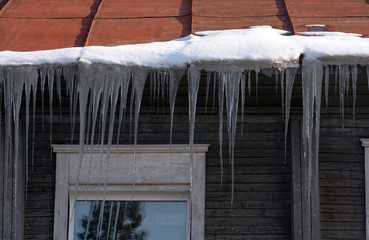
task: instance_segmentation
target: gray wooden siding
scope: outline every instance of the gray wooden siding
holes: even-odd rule
[[[320,140],[320,185],[321,207],[321,232],[322,239],[365,239],[365,200],[364,149],[360,144],[360,138],[368,137],[369,131],[369,119],[359,119],[364,116],[357,115],[356,124],[356,128],[352,129],[352,120],[346,119],[345,124],[345,128],[341,128],[341,120],[327,119],[322,120],[322,124]]]
[[[243,135],[238,130],[236,147],[235,176],[235,200],[231,206],[231,174],[227,156],[228,152],[226,131],[224,135],[224,179],[223,186],[220,185],[220,164],[218,144],[218,109],[212,109],[212,88],[210,91],[208,113],[204,115],[205,88],[203,80],[199,93],[198,114],[196,118],[196,127],[195,142],[211,144],[207,155],[206,182],[206,239],[291,239],[291,225],[290,162],[288,149],[287,165],[284,161],[284,126],[281,114],[280,95],[276,93],[274,80],[260,77],[258,100],[256,104],[255,88],[251,89],[253,96],[246,98],[247,107]],[[369,136],[369,115],[361,113],[368,112],[369,99],[367,94],[366,75],[362,75],[358,87],[358,103],[355,138],[350,124],[351,114],[347,113],[346,127],[342,130],[337,107],[339,103],[338,97],[334,95],[333,79],[331,77],[329,114],[325,114],[323,106],[320,142],[320,169],[321,235],[322,239],[360,239],[365,237],[364,176],[364,151],[358,139]],[[55,155],[51,153],[48,122],[47,97],[45,93],[45,127],[43,131],[39,107],[37,115],[34,169],[29,166],[29,179],[25,212],[25,239],[52,239],[55,174]],[[138,142],[142,144],[167,144],[169,140],[169,118],[168,107],[147,107],[150,98],[144,97],[139,127]],[[173,143],[188,143],[188,128],[187,91],[184,83],[177,98],[173,132]],[[53,143],[62,144],[70,144],[69,107],[62,107],[63,116],[62,125],[58,114],[59,102],[54,100]],[[301,108],[301,90],[299,83],[300,79],[296,79],[296,85],[292,99],[292,118],[300,118]],[[120,137],[122,144],[130,144],[128,132]],[[68,100],[63,98],[63,106],[68,106]],[[73,143],[77,144],[78,134],[76,132]],[[74,129],[79,130],[78,123]],[[125,131],[130,127],[126,124]],[[32,140],[29,144],[31,150]]]

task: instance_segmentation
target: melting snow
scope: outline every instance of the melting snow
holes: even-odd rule
[[[247,65],[249,69],[277,67],[295,67],[302,53],[309,59],[318,58],[331,58],[337,56],[351,56],[351,61],[355,61],[355,57],[369,57],[369,39],[361,38],[356,35],[350,34],[319,32],[319,36],[290,36],[288,32],[265,26],[239,30],[209,31],[199,32],[177,40],[144,44],[127,45],[112,47],[103,47],[95,46],[80,48],[70,48],[54,50],[27,52],[18,52],[6,51],[0,52],[0,65],[30,65],[53,64],[64,64],[75,63],[79,61],[96,63],[115,64],[129,66],[142,66],[154,68],[167,68],[175,66],[180,67],[190,64],[196,63],[200,64],[216,62],[222,62],[226,65]],[[318,33],[302,33],[315,35]]]

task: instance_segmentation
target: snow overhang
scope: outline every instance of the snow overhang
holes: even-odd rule
[[[166,42],[158,42],[143,44],[126,45],[113,47],[93,47],[71,48],[30,52],[18,52],[6,51],[0,52],[0,65],[4,66],[45,65],[43,64],[64,65],[81,63],[90,63],[120,65],[130,67],[145,67],[154,69],[185,68],[192,64],[209,71],[214,70],[238,68],[252,70],[268,68],[278,68],[297,67],[302,57],[307,60],[318,60],[325,64],[369,64],[369,39],[360,37],[354,34],[336,33],[322,34],[315,36],[288,35],[288,32],[264,26],[240,30],[209,31],[196,33],[180,39]]]

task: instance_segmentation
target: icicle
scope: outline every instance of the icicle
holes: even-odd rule
[[[339,86],[340,104],[340,112],[342,124],[342,129],[344,126],[344,108],[345,110],[344,102],[347,84],[347,81],[349,81],[348,76],[349,78],[349,69],[348,65],[340,65],[339,67],[338,65],[339,73]]]
[[[87,110],[87,105],[89,94],[91,82],[91,77],[88,75],[92,73],[91,72],[89,68],[90,66],[87,64],[82,64],[81,62],[80,67],[80,75],[81,75],[79,79],[83,79],[84,80],[79,82],[80,89],[79,94],[79,109],[80,123],[79,146],[78,163],[76,187],[74,201],[75,203],[78,194],[79,182],[80,172],[83,160],[84,153],[85,135],[86,114]],[[73,219],[75,210],[75,205],[74,205],[72,213],[70,217]]]
[[[32,159],[31,163],[32,167],[32,171],[33,171],[34,163],[34,155],[35,141],[36,129],[35,131],[36,113],[36,109],[37,85],[37,76],[32,90],[33,103],[33,107],[32,115],[33,113],[32,122]]]
[[[130,118],[129,123],[129,140],[131,144],[132,138],[132,131],[133,115],[133,110],[135,94],[134,87],[134,82],[132,78],[131,94],[130,97],[130,108],[129,112],[130,112],[129,120]],[[156,91],[154,95],[155,97],[156,95]],[[132,73],[132,77],[133,79],[133,75]],[[160,101],[158,100],[157,100],[158,102]],[[155,98],[154,101],[155,103]]]
[[[89,213],[88,217],[86,230],[84,238],[84,240],[87,240],[87,238],[89,234],[90,222],[91,222],[92,214],[96,204],[96,202],[91,202],[90,204]]]
[[[207,72],[207,76],[206,87],[206,92],[205,107],[205,116],[206,114],[208,102],[208,97],[210,84],[211,76],[212,73],[211,72]]]
[[[319,196],[318,189],[318,161],[319,139],[320,117],[321,93],[323,69],[321,64],[317,62],[309,62],[303,64],[302,78],[303,98],[303,132],[302,136],[303,148],[303,160],[304,168],[308,170],[302,172],[303,186],[308,186],[303,188],[302,195],[303,200],[302,207],[307,209],[307,219],[310,219],[310,213],[319,210],[317,209],[311,209],[311,201],[319,201],[316,199],[312,199],[312,196]],[[307,239],[315,239],[314,235],[320,231],[316,231],[318,227],[312,224],[310,230],[310,224],[306,223],[306,229]],[[311,219],[317,218],[312,214]],[[318,203],[314,205],[319,208]],[[303,223],[304,228],[305,223]]]
[[[128,92],[131,77],[131,73],[127,70],[129,69],[122,69],[120,76],[120,103],[119,118],[117,135],[117,146],[119,143],[120,135],[121,131],[121,127],[122,121],[124,118],[125,113],[126,109]]]
[[[113,136],[114,125],[116,112],[116,108],[119,94],[119,86],[120,84],[118,76],[119,72],[119,68],[115,66],[115,68],[108,71],[107,82],[109,82],[110,86],[109,94],[110,98],[110,113],[109,111],[110,117],[109,122],[108,143],[108,148],[105,174],[104,183],[104,196],[103,200],[105,201],[106,196],[106,192],[110,163],[111,147]]]
[[[25,82],[25,86],[26,106],[26,135],[25,139],[26,157],[26,184],[26,189],[25,193],[27,194],[28,176],[29,156],[29,147],[28,143],[29,135],[29,115],[31,88],[36,89],[37,87],[37,83],[38,75],[36,71],[29,71],[26,76],[27,78]],[[1,101],[1,96],[0,99]]]
[[[105,141],[106,126],[108,117],[109,98],[112,93],[111,83],[112,79],[109,78],[109,73],[106,71],[107,69],[100,66],[97,66],[97,71],[101,73],[100,78],[96,78],[93,80],[103,82],[102,96],[100,104],[100,111],[99,109],[100,115],[101,126],[100,133],[100,161],[98,179],[99,179],[98,186],[98,190],[100,186],[100,182],[101,183],[105,181],[101,178],[102,171],[103,157],[103,148]],[[103,192],[104,200],[105,202],[105,191]]]
[[[216,88],[217,82],[216,84],[217,75],[214,71],[213,78],[213,108],[215,108],[215,101],[216,103],[215,98]]]
[[[233,204],[234,186],[234,157],[235,139],[236,135],[237,115],[238,110],[239,92],[239,88],[241,76],[242,72],[233,72],[229,73],[222,73],[222,77],[226,80],[226,95],[227,117],[227,125],[229,142],[229,156],[231,161],[232,173],[232,185],[231,200],[231,204]]]
[[[159,73],[157,72],[158,77],[157,82],[157,109],[159,112],[160,102],[160,95],[161,83],[161,79]]]
[[[166,78],[166,71],[162,71],[161,74],[161,95],[163,103],[164,106],[165,94]]]
[[[95,134],[96,125],[98,117],[100,102],[105,81],[103,81],[104,77],[103,72],[97,70],[99,69],[95,67],[91,67],[91,72],[93,72],[89,75],[83,77],[87,78],[86,77],[90,78],[91,84],[90,104],[89,109],[90,107],[92,111],[89,122],[91,122],[91,129],[90,133],[91,137],[90,144],[90,150],[88,166],[88,178],[86,190],[86,198],[88,194],[88,192],[90,179],[89,179],[91,171],[92,153],[93,149]]]
[[[170,144],[172,144],[172,134],[173,126],[174,110],[175,102],[179,85],[180,81],[181,80],[184,73],[185,69],[171,69],[170,72],[169,92],[170,115]]]
[[[278,76],[279,70],[277,69],[274,70],[275,78],[275,82],[276,96],[278,93],[278,81],[279,83]]]
[[[265,69],[261,69],[261,72],[269,78],[271,78],[273,74],[273,69],[271,68],[267,68]]]
[[[369,65],[366,65],[367,75],[368,91],[369,89]]]
[[[61,68],[56,68],[55,70],[55,74],[56,78],[55,81],[57,90],[57,94],[59,102],[59,108],[60,122],[62,125],[62,102],[61,85]]]
[[[115,220],[114,227],[113,240],[115,240],[116,236],[116,235],[118,220],[119,215],[120,207],[121,202],[119,200],[117,203],[116,211]]]
[[[223,182],[223,152],[222,154],[223,146],[223,118],[224,100],[224,95],[225,81],[221,76],[219,79],[219,91],[218,95],[219,101],[218,99],[219,105],[219,151],[221,170],[221,186]]]
[[[49,138],[50,144],[52,144],[52,124],[53,120],[52,115],[53,117],[53,110],[52,112],[53,107],[52,102],[53,104],[53,98],[54,80],[54,70],[53,68],[49,68],[45,71],[47,71],[48,84],[49,94],[49,117],[50,115],[49,124]],[[50,161],[52,158],[52,152],[51,145],[50,146]]]
[[[294,81],[297,70],[297,68],[287,68],[286,71],[286,87],[285,102],[284,107],[285,105],[285,132],[284,130],[285,138],[285,165],[287,162],[287,139],[288,129],[290,114],[291,99]]]
[[[256,91],[255,89],[256,97],[256,105],[258,102],[258,85],[259,71],[261,70],[257,69],[255,71],[256,76],[255,74],[256,89],[255,87]]]
[[[69,94],[70,117],[71,123],[71,142],[73,142],[74,134],[75,121],[75,117],[76,107],[78,99],[77,97],[78,91],[77,86],[78,86],[77,82],[75,78],[75,73],[72,68],[64,67],[63,70],[62,68],[63,72],[64,79],[66,82],[67,89],[67,93]]]
[[[337,89],[338,81],[339,69],[337,65],[335,68],[335,95],[337,95]]]
[[[99,240],[101,239],[102,229],[103,221],[103,217],[105,205],[105,201],[101,201],[100,203],[100,207],[99,211],[100,209],[98,224],[96,234],[96,239]]]
[[[154,104],[153,103],[153,74],[155,73],[151,72],[150,71],[149,77],[150,75],[150,105]]]
[[[138,126],[138,122],[140,110],[142,97],[145,84],[148,72],[145,70],[141,69],[137,69],[133,71],[133,76],[132,74],[133,79],[133,83],[135,95],[135,100],[134,98],[135,104],[135,110],[134,129],[134,144],[136,147],[137,143]]]
[[[192,174],[193,158],[194,152],[193,148],[194,138],[195,122],[196,110],[197,96],[199,87],[200,77],[201,77],[200,70],[193,65],[191,65],[188,69],[188,89],[189,111],[189,120],[190,130],[189,132],[190,136],[189,140],[190,152],[190,191],[192,194]]]
[[[325,81],[325,101],[326,111],[327,113],[328,103],[328,96],[329,90],[328,92],[329,88],[329,66],[327,66],[329,65],[325,66],[325,79],[324,77]]]
[[[353,106],[352,104],[353,112],[352,110],[353,118],[353,128],[355,131],[355,112],[356,104],[357,86],[357,78],[358,72],[357,65],[352,65],[351,68],[352,80],[353,98]]]
[[[244,72],[241,76],[241,134],[243,134],[244,118],[244,114],[245,98],[245,76]]]
[[[285,75],[285,69],[280,69],[281,79],[281,96],[282,102],[281,100],[282,110],[282,116],[286,115],[285,114],[285,109],[284,105],[285,101],[285,96],[284,92],[285,90],[284,83],[285,79],[284,81]]]
[[[42,126],[43,132],[45,131],[44,124],[44,92],[46,76],[46,69],[42,68],[41,70],[40,68],[40,72],[41,88],[41,98],[42,104],[41,108],[42,114]]]
[[[251,95],[251,70],[248,70],[248,91],[250,97]]]
[[[107,240],[109,239],[110,231],[111,221],[113,213],[113,208],[114,202],[110,202],[109,218],[108,222],[107,231],[106,238]]]

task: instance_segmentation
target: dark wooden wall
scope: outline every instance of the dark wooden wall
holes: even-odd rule
[[[212,95],[209,96],[209,105],[206,115],[204,109],[206,81],[202,81],[199,93],[198,113],[196,117],[195,143],[211,143],[207,156],[206,181],[206,239],[291,239],[290,161],[288,148],[286,161],[284,157],[284,126],[280,105],[280,95],[276,93],[274,79],[260,78],[257,104],[255,96],[255,88],[251,89],[253,96],[246,98],[247,104],[243,135],[240,132],[241,126],[239,122],[236,145],[234,201],[231,205],[231,167],[228,161],[227,135],[224,131],[224,178],[223,185],[220,184],[220,167],[218,135],[218,110],[212,108]],[[364,175],[364,157],[359,138],[369,136],[369,115],[364,114],[367,110],[367,87],[363,88],[366,75],[362,75],[359,81],[359,100],[355,134],[352,127],[350,108],[347,109],[345,128],[341,127],[337,105],[338,101],[333,92],[329,101],[332,106],[327,115],[322,107],[322,119],[320,153],[320,182],[322,239],[358,239],[365,238]],[[38,108],[36,129],[35,156],[33,169],[29,166],[30,177],[28,182],[25,219],[25,239],[52,239],[55,173],[55,157],[50,148],[48,109],[45,107],[44,130],[42,126],[41,108]],[[145,96],[139,125],[138,144],[169,144],[169,118],[168,107],[148,106],[149,99]],[[188,143],[188,127],[187,92],[184,78],[183,85],[179,90],[174,126],[173,143]],[[62,107],[62,122],[58,112],[58,102],[55,101],[52,142],[70,144],[69,107]],[[293,118],[301,118],[301,96],[300,79],[297,79],[293,100]],[[122,144],[132,143],[127,132],[129,125],[125,125],[125,132],[120,138]],[[77,144],[78,134],[76,132],[73,143]],[[330,92],[335,90],[331,82]],[[49,103],[45,99],[45,106]],[[75,129],[79,129],[78,122]],[[31,149],[31,138],[29,144]]]
[[[341,121],[334,119],[323,119],[320,140],[320,181],[321,219],[322,239],[365,239],[365,186],[364,163],[364,150],[361,146],[360,138],[367,138],[369,135],[369,121],[368,116],[357,114],[356,125],[355,129],[352,128],[352,120],[346,119],[345,124],[345,128],[342,128]]]

